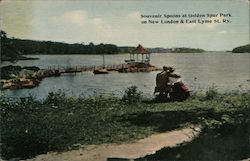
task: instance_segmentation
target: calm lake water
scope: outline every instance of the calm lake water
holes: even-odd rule
[[[210,87],[215,86],[221,91],[244,90],[244,91],[249,90],[250,84],[249,79],[250,53],[239,54],[213,52],[209,53],[185,53],[179,54],[171,53],[151,54],[151,64],[161,67],[164,65],[168,66],[172,66],[176,68],[176,73],[181,74],[183,80],[191,90],[206,90]],[[2,95],[7,96],[22,97],[31,95],[41,99],[45,98],[49,92],[55,92],[60,90],[64,92],[68,95],[79,96],[79,95],[86,96],[102,94],[115,94],[121,96],[126,88],[135,84],[146,96],[153,96],[153,92],[155,85],[155,77],[158,72],[142,73],[118,73],[114,72],[106,75],[95,75],[90,72],[82,72],[84,73],[73,74],[69,74],[58,77],[45,78],[38,87],[30,89],[7,90],[1,91]],[[102,56],[98,55],[32,55],[29,57],[34,57],[41,58],[38,60],[28,60],[16,62],[15,65],[28,66],[37,66],[41,68],[47,68],[49,66],[91,65],[102,65]],[[123,63],[125,59],[129,58],[128,53],[123,55],[109,55],[105,56],[105,60],[106,64],[116,64]],[[13,64],[9,62],[3,62],[1,66]]]

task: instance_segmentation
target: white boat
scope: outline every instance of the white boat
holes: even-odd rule
[[[101,69],[96,69],[92,72],[95,74],[108,74],[109,73],[107,69],[106,70],[105,66],[104,53],[103,55],[103,68]]]

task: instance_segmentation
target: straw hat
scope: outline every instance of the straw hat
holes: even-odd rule
[[[167,66],[163,66],[163,70],[166,71],[168,70],[168,67]]]
[[[171,73],[175,71],[176,70],[172,67],[168,67],[168,71]]]

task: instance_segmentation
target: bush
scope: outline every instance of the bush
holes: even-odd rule
[[[141,102],[143,97],[142,94],[142,92],[140,91],[138,91],[137,86],[130,86],[132,87],[128,87],[125,91],[125,94],[124,94],[122,99],[124,102],[131,103]]]
[[[66,101],[66,97],[65,93],[61,92],[63,91],[59,91],[57,92],[53,93],[55,92],[49,92],[47,97],[44,102],[44,103],[53,104],[62,103]]]
[[[16,66],[8,65],[10,66],[5,66],[0,68],[1,72],[0,71],[1,76],[0,74],[1,79],[10,79],[17,76],[22,69],[20,66]]]
[[[221,94],[217,91],[219,90],[215,87],[217,86],[212,86],[210,87],[209,87],[207,91],[200,90],[193,92],[192,96],[191,94],[191,99],[197,99],[201,101],[212,100],[218,97]],[[226,95],[225,93],[224,95]]]
[[[25,69],[22,69],[19,74],[19,77],[24,78],[32,78],[32,75],[35,73],[33,71]]]
[[[210,87],[206,92],[205,100],[206,99],[207,100],[211,100],[216,98],[217,96],[218,98],[219,93],[217,88],[214,86]]]

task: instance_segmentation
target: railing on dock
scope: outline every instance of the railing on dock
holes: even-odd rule
[[[129,66],[128,64],[110,64],[112,65],[108,65],[102,66],[104,65],[97,66],[93,65],[85,66],[80,65],[70,66],[59,66],[61,65],[55,66],[48,66],[48,70],[59,71],[61,73],[73,73],[80,72],[93,71],[97,69],[101,69],[104,68],[110,71],[116,71],[126,68],[130,67]]]

